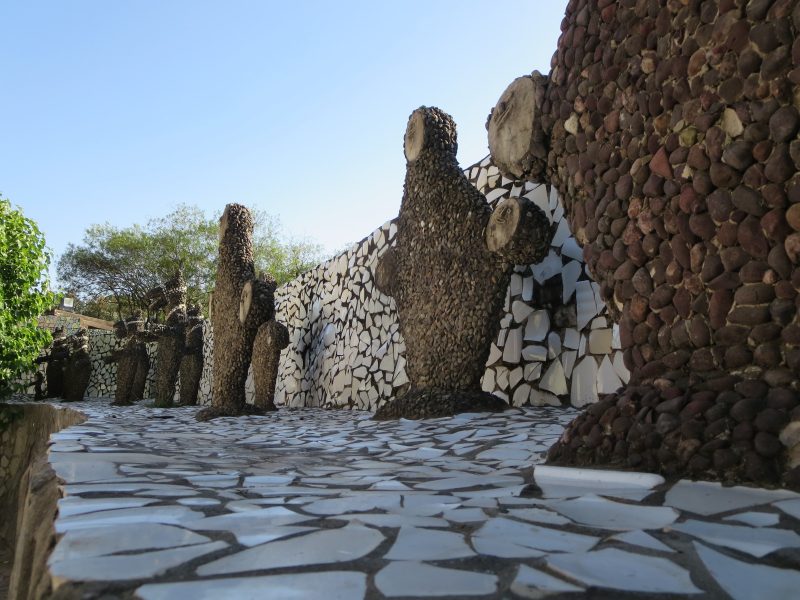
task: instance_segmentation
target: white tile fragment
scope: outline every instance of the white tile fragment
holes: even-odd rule
[[[719,482],[711,482],[680,480],[666,493],[665,505],[706,516],[742,508],[751,507],[787,499],[800,499],[800,494],[786,490],[768,490],[741,486],[723,487]]]
[[[386,553],[385,558],[391,560],[446,560],[474,556],[473,552],[466,543],[462,535],[452,532],[404,526],[400,528],[395,541],[390,550]]]
[[[383,595],[390,597],[420,597],[425,598],[441,596],[455,596],[462,597],[495,594],[497,586],[497,577],[494,575],[472,572],[465,570],[438,567],[411,560],[413,561],[393,562],[382,569],[375,575],[375,584]]]
[[[521,564],[515,577],[510,586],[510,590],[514,593],[525,598],[538,599],[551,594],[569,592],[581,592],[584,588],[572,584],[536,569],[534,569],[526,565]]]
[[[264,569],[266,564],[271,568],[276,568],[317,565],[351,561],[363,557],[383,542],[384,536],[376,529],[350,524],[342,528],[317,531],[286,540],[275,541],[250,548],[201,566],[197,569],[198,575],[218,575],[251,571]]]
[[[767,598],[790,598],[795,597],[800,586],[800,572],[794,570],[782,569],[760,564],[747,563],[730,557],[714,550],[702,544],[695,542],[694,546],[698,555],[708,570],[720,586],[735,600],[761,600]]]
[[[211,579],[170,583],[148,584],[136,589],[136,596],[144,600],[256,600],[263,597],[268,589],[271,597],[291,600],[299,600],[305,598],[325,598],[329,600],[363,600],[366,593],[366,577],[364,573],[348,571],[330,571],[311,573],[296,573],[266,576]]]
[[[56,586],[67,580],[80,581],[118,581],[149,578],[159,575],[170,569],[201,556],[226,548],[227,544],[220,541],[142,553],[72,559],[53,562],[48,566]]]
[[[617,540],[624,543],[663,552],[674,553],[674,550],[651,535],[641,530],[631,530],[611,536],[609,539]]]
[[[552,554],[547,557],[547,565],[561,574],[581,582],[586,585],[634,592],[672,594],[692,594],[703,593],[692,582],[689,572],[667,559],[631,553],[612,548],[607,548],[599,551],[568,554]]]
[[[773,528],[741,526],[690,520],[672,525],[673,530],[691,535],[709,543],[734,549],[751,555],[760,558],[779,549],[800,547],[800,535],[793,531]]]

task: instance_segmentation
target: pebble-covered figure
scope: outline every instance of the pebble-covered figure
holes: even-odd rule
[[[89,346],[89,337],[86,328],[81,328],[74,334],[68,337],[69,354],[64,371],[64,400],[70,402],[77,402],[83,400],[91,378],[92,368]]]
[[[179,393],[181,406],[196,405],[203,366],[203,326],[204,320],[199,306],[195,304],[190,304],[187,309],[187,320],[185,330],[184,354],[181,361],[180,370],[180,386]]]
[[[64,373],[67,360],[69,356],[69,344],[63,327],[58,327],[53,331],[52,338],[52,342],[46,354],[37,358],[35,363],[39,364],[43,362],[47,363],[45,372],[46,380],[46,389],[44,395],[45,398],[61,398],[64,394]]]
[[[198,413],[197,420],[207,420],[222,416],[234,416],[263,412],[257,407],[246,404],[245,386],[251,359],[254,340],[259,327],[274,316],[274,304],[273,291],[267,283],[255,278],[252,238],[253,220],[249,210],[244,205],[228,204],[220,220],[219,247],[216,283],[211,311],[211,320],[214,334],[212,404]]]
[[[396,246],[381,257],[375,275],[378,288],[396,300],[400,327],[406,344],[407,372],[411,384],[406,393],[382,406],[376,413],[376,419],[440,417],[466,411],[501,411],[507,406],[502,399],[482,391],[480,385],[491,343],[497,337],[503,312],[503,305],[513,265],[535,263],[546,255],[551,238],[550,222],[540,209],[525,199],[511,199],[499,206],[494,214],[486,200],[468,181],[457,163],[456,129],[452,118],[438,108],[422,107],[411,114],[405,136],[407,167],[403,198],[397,223]]]
[[[114,326],[114,331],[118,339],[124,340],[123,347],[114,351],[105,359],[107,363],[117,362],[115,400],[112,404],[118,406],[130,405],[143,397],[144,388],[137,376],[142,368],[143,360],[149,366],[146,350],[140,336],[143,329],[143,322],[140,314],[136,314],[127,319],[116,322]]]
[[[625,362],[633,375],[628,387],[588,408],[568,428],[549,456],[551,463],[616,465],[677,475],[800,486],[800,422],[800,407],[800,321],[797,310],[800,286],[800,117],[797,92],[800,81],[800,3],[794,0],[714,1],[710,0],[610,1],[570,0],[549,79],[538,74],[516,80],[503,95],[488,122],[490,146],[495,164],[508,175],[553,183],[560,192],[573,231],[612,314],[618,319]]]
[[[266,411],[278,410],[274,402],[274,398],[281,351],[289,345],[289,336],[288,329],[273,318],[260,326],[254,341],[252,361],[252,368],[255,391],[254,405]],[[274,292],[275,284],[272,280],[271,285]]]
[[[176,386],[184,350],[186,317],[186,286],[181,272],[178,270],[165,284],[149,292],[147,296],[151,299],[150,310],[164,309],[166,314],[165,324],[151,325],[150,332],[158,341],[155,381],[156,388],[155,407],[173,407]]]

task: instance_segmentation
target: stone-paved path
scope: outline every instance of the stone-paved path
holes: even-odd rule
[[[493,416],[471,414],[427,421],[373,422],[368,413],[310,409],[279,412],[270,416],[195,422],[195,409],[112,408],[103,400],[70,405],[88,415],[88,421],[53,434],[49,457],[64,485],[56,527],[62,536],[49,561],[56,586],[75,581],[120,597],[130,593],[141,599],[304,598],[345,599],[410,597],[499,598],[575,597],[626,598],[689,595],[698,598],[796,598],[800,584],[800,494],[682,481],[668,487],[658,475],[536,467],[575,412],[544,408],[516,410]]]

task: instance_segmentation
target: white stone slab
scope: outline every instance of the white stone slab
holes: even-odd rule
[[[602,329],[592,329],[589,335],[589,352],[593,354],[608,354],[611,352],[612,336],[612,332],[610,328],[606,328]]]
[[[532,265],[531,269],[533,276],[537,282],[542,283],[560,273],[562,266],[562,262],[561,257],[556,254],[551,247],[549,254],[539,263]]]
[[[398,513],[390,513],[386,514],[378,513],[357,513],[351,514],[338,515],[327,517],[329,519],[335,519],[348,521],[353,523],[371,525],[376,527],[399,528],[404,526],[417,527],[440,528],[448,528],[449,524],[445,519],[436,517],[420,516]]]
[[[668,507],[627,504],[606,499],[593,494],[588,494],[577,498],[555,502],[551,506],[563,515],[580,524],[595,528],[617,530],[648,529],[659,529],[673,524],[680,514],[675,510]]]
[[[516,300],[512,304],[512,313],[514,321],[519,324],[523,323],[534,311],[534,308],[524,301]]]
[[[611,548],[597,551],[572,554],[554,554],[547,557],[547,563],[549,567],[566,576],[590,586],[645,593],[694,594],[703,592],[692,583],[689,572],[667,559],[636,554]]]
[[[497,588],[497,577],[489,574],[471,572],[466,570],[442,568],[414,561],[405,561],[401,562],[392,562],[375,575],[375,584],[386,597],[420,597],[425,598],[443,596],[454,596],[463,597],[494,594]]]
[[[525,482],[521,476],[515,475],[501,475],[463,474],[456,477],[449,477],[441,479],[434,479],[420,483],[415,485],[415,488],[436,491],[442,491],[461,490],[475,487],[490,486],[498,486],[517,485]]]
[[[569,519],[553,511],[544,508],[535,507],[508,509],[508,515],[522,520],[553,525],[567,525],[572,523]]]
[[[265,568],[280,568],[346,562],[360,558],[371,552],[384,540],[384,536],[377,530],[359,525],[350,524],[342,528],[318,531],[286,540],[275,541],[245,550],[199,567],[197,571],[199,575],[218,575],[258,570]]]
[[[573,350],[567,350],[561,353],[561,360],[564,370],[565,376],[569,378],[572,374],[576,360],[577,356],[577,352]]]
[[[198,518],[203,514],[182,506],[159,506],[153,507],[132,508],[104,511],[61,518],[56,521],[56,533],[103,526],[113,526],[137,523],[151,523],[174,524],[181,523]]]
[[[616,540],[627,544],[634,545],[662,552],[674,553],[675,551],[652,536],[640,530],[633,530],[624,532],[610,537],[609,539]]]
[[[724,517],[724,520],[743,523],[755,527],[767,527],[777,525],[780,520],[780,516],[774,513],[760,512],[751,512],[753,511],[740,513],[726,517]]]
[[[82,514],[107,510],[139,507],[158,502],[155,499],[143,498],[119,497],[107,498],[82,498],[78,496],[69,496],[58,501],[58,513],[61,518]]]
[[[351,512],[363,512],[378,509],[386,510],[400,506],[400,498],[398,494],[378,492],[374,493],[368,492],[356,493],[346,496],[321,500],[306,505],[303,510],[312,514],[321,515],[333,515]]]
[[[524,361],[535,361],[542,362],[547,359],[547,350],[544,346],[534,345],[527,345],[522,351],[522,357]]]
[[[503,360],[507,363],[514,364],[518,364],[521,356],[523,336],[523,329],[521,328],[509,329],[508,331],[503,350]]]
[[[554,360],[543,374],[539,382],[539,387],[556,395],[565,395],[568,391],[566,377],[562,363],[558,360]]]
[[[755,506],[788,499],[800,499],[797,493],[786,490],[770,490],[740,486],[724,487],[719,483],[711,482],[680,480],[667,492],[664,504],[683,510],[706,516],[738,509]]]
[[[580,334],[576,329],[572,328],[568,328],[564,330],[564,336],[563,343],[564,347],[569,348],[576,350],[578,349],[580,340]]]
[[[550,330],[550,322],[548,310],[537,310],[529,316],[526,324],[524,338],[527,341],[543,341]]]
[[[119,581],[154,577],[182,564],[203,555],[226,548],[228,544],[218,541],[209,543],[136,554],[70,559],[50,563],[50,572],[56,585],[67,580],[78,581]]]
[[[590,281],[579,281],[576,285],[577,321],[577,329],[582,330],[591,321],[597,316],[598,312],[597,306],[595,300],[595,295]]]
[[[672,526],[673,530],[691,535],[709,543],[735,549],[759,558],[778,550],[785,548],[795,548],[800,547],[800,535],[793,531],[782,529],[731,525],[693,520],[688,520],[682,523],[677,523]]]
[[[270,597],[283,600],[305,600],[311,598],[324,598],[330,600],[363,600],[366,593],[366,575],[358,572],[340,571],[330,571],[315,573],[296,573],[270,576],[209,579],[201,581],[155,584],[149,584],[136,589],[136,595],[143,600],[262,600],[268,591]]]
[[[534,471],[534,477],[537,484],[542,490],[545,498],[564,498],[580,496],[587,494],[595,493],[600,495],[633,500],[641,500],[651,493],[654,488],[664,483],[663,477],[654,474],[593,469],[586,469],[537,465]]]
[[[177,500],[177,503],[186,506],[215,506],[220,504],[220,500],[214,498],[200,497],[190,497],[186,498],[181,498]]]
[[[694,545],[698,555],[708,570],[720,586],[735,600],[789,599],[797,597],[797,593],[800,588],[800,572],[794,570],[782,569],[760,564],[746,563],[735,559],[695,542]]]
[[[570,399],[572,405],[579,408],[598,400],[597,387],[597,364],[593,356],[584,356],[573,369],[571,380],[571,392]]]
[[[531,554],[526,551],[531,549],[540,552],[582,552],[590,549],[598,542],[599,538],[541,526],[500,517],[496,517],[488,520],[484,525],[473,534],[472,541],[477,550],[483,553],[504,557],[513,557],[536,556],[541,554]],[[490,541],[494,547],[492,552],[488,545],[484,541]]]
[[[510,586],[510,590],[516,594],[525,598],[538,599],[551,594],[569,592],[581,592],[584,588],[572,584],[552,576],[539,570],[521,564],[515,577]]]
[[[385,558],[392,560],[446,560],[474,556],[473,552],[466,543],[462,535],[456,533],[404,526],[400,530],[394,543]]]
[[[602,358],[597,377],[597,389],[599,394],[604,394],[616,392],[619,388],[623,386],[623,382],[618,375],[608,355]]]
[[[790,516],[794,517],[796,519],[800,519],[800,499],[788,499],[790,500],[785,500],[774,503],[774,506],[778,508]]]
[[[69,531],[62,536],[48,559],[48,564],[65,560],[85,558],[124,552],[161,549],[200,544],[211,541],[207,537],[173,526],[154,523],[139,523],[135,524]]]

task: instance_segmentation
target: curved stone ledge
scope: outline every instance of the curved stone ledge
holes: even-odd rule
[[[70,408],[49,404],[27,403],[23,404],[0,404],[0,515],[0,545],[14,552],[10,573],[0,573],[0,596],[5,590],[10,598],[41,598],[49,592],[50,584],[46,568],[47,556],[55,543],[54,523],[59,495],[57,479],[47,459],[45,450],[51,434],[87,419],[83,414]],[[8,591],[3,589],[7,580],[9,587]]]

